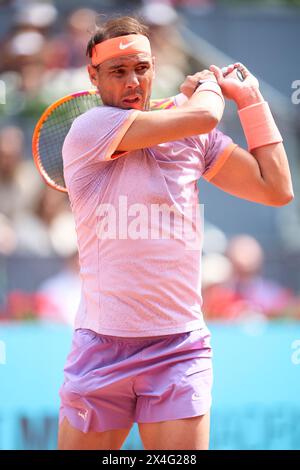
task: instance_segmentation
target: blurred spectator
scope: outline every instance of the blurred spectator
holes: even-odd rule
[[[210,254],[214,255],[218,253],[223,255],[227,246],[228,242],[227,238],[224,232],[218,227],[210,222],[205,218],[204,229],[203,252],[206,255]],[[201,209],[202,211],[205,209]],[[208,257],[205,258],[208,259]]]
[[[38,294],[45,300],[39,313],[41,319],[46,320],[64,323],[73,326],[78,306],[80,301],[81,285],[78,270],[78,256],[77,251],[65,259],[65,266],[63,270],[45,281],[40,285]]]
[[[50,30],[57,16],[57,10],[51,3],[43,4],[35,3],[19,7],[13,21],[13,25],[10,33],[0,45],[2,50],[0,61],[0,79],[7,83],[7,104],[3,111],[10,116],[23,112],[38,116],[47,105],[65,94],[82,89],[91,87],[84,68],[86,64],[85,49],[92,29],[94,29],[96,13],[90,9],[84,8],[76,10],[68,16],[65,28],[62,32],[55,34]]]
[[[227,259],[220,255],[205,260],[203,264],[204,277],[203,296],[204,300],[203,308],[208,318],[233,320],[260,313],[266,317],[277,317],[294,302],[295,296],[291,291],[272,280],[264,278],[262,274],[264,259],[263,251],[257,240],[247,235],[240,235],[230,240],[227,249]]]
[[[9,116],[21,113],[27,107],[35,107],[37,98],[41,90],[44,78],[45,69],[44,62],[44,49],[47,43],[48,37],[52,25],[56,18],[57,14],[56,8],[50,3],[23,2],[14,6],[15,13],[12,17],[12,25],[9,33],[0,44],[1,49],[0,64],[1,78],[7,85],[7,102],[3,112]]]
[[[13,253],[16,249],[17,243],[17,239],[13,225],[11,221],[5,215],[0,213],[0,255],[9,255]]]
[[[14,220],[14,226],[18,244],[17,248],[19,253],[27,253],[34,254],[38,256],[49,256],[53,255],[66,256],[73,252],[76,245],[76,235],[73,217],[70,211],[68,199],[66,195],[45,186],[37,199],[33,211],[25,211],[18,215]]]
[[[18,168],[23,156],[24,135],[20,128],[12,126],[3,128],[0,132],[0,212],[11,218],[19,208],[22,203],[22,196],[17,178]]]
[[[202,263],[202,281],[203,311],[207,320],[220,320],[231,321],[235,319],[237,315],[237,305],[239,311],[241,306],[240,303],[241,299],[233,290],[228,287],[228,284],[232,277],[232,267],[231,263],[227,257],[220,253],[208,253],[203,256]]]
[[[87,43],[93,30],[94,30],[97,14],[94,10],[86,8],[81,8],[76,10],[75,10],[67,17],[65,31],[55,36],[47,42],[45,49],[45,64],[48,69],[78,68],[85,66],[87,62],[85,54]]]
[[[24,135],[22,130],[16,126],[6,126],[1,129],[0,134],[0,212],[12,220],[15,215],[26,208],[30,207],[33,200],[40,185],[38,176],[32,162],[24,159]]]
[[[9,36],[5,39],[2,45],[2,51],[0,65],[0,70],[20,70],[24,65],[36,63],[43,60],[43,48],[51,28],[57,17],[57,10],[50,2],[46,3],[31,2],[29,3],[25,2],[17,7],[16,12],[12,19],[12,25]]]
[[[40,96],[49,104],[60,97],[73,92],[83,89],[90,89],[92,86],[86,73],[86,69],[87,59],[85,54],[86,46],[91,34],[95,27],[96,18],[97,14],[94,10],[86,8],[82,8],[72,11],[67,18],[64,30],[58,34],[47,40],[43,52],[43,65],[45,68]]]
[[[232,239],[229,243],[227,251],[227,255],[232,264],[233,270],[233,275],[231,283],[231,287],[238,295],[267,315],[278,312],[287,306],[293,297],[292,292],[274,281],[263,277],[262,273],[264,261],[264,254],[262,248],[256,239],[247,235],[240,235]]]

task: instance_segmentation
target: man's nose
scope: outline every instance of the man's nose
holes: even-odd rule
[[[129,87],[137,87],[135,86],[139,85],[139,81],[137,76],[135,72],[132,72],[128,74],[126,84]]]

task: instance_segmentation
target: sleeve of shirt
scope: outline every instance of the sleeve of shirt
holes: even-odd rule
[[[103,107],[96,107],[83,114],[74,121],[64,142],[63,149],[63,155],[65,167],[81,159],[85,164],[94,162],[107,161],[123,155],[128,152],[116,152],[117,147],[128,129],[140,111],[134,110],[126,110],[105,106]]]
[[[216,128],[208,134],[207,148],[205,154],[204,159],[205,163],[204,167],[204,171],[202,175],[205,180],[210,181],[219,171],[230,156],[232,152],[237,146],[237,144],[233,143],[232,139],[223,133]]]

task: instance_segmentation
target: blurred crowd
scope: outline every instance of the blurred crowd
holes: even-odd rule
[[[4,259],[10,256],[29,256],[40,257],[42,263],[45,257],[61,257],[64,261],[62,271],[38,285],[33,295],[23,292],[9,292],[1,309],[0,319],[40,318],[72,324],[80,296],[75,229],[67,195],[53,190],[44,185],[32,161],[30,147],[32,131],[36,121],[47,105],[59,98],[74,91],[91,88],[86,71],[85,47],[97,21],[97,12],[90,8],[81,8],[68,11],[65,17],[60,14],[56,3],[49,1],[25,1],[0,2],[0,10],[5,6],[11,8],[10,24],[3,25],[4,34],[0,35],[0,79],[6,86],[6,103],[0,106],[0,258]],[[257,241],[247,236],[241,236],[225,242],[226,237],[222,233],[219,248],[214,253],[210,249],[204,250],[203,267],[203,284],[204,310],[208,319],[225,319],[233,321],[244,315],[262,315],[266,318],[277,318],[285,315],[300,319],[300,308],[293,293],[272,281],[262,278],[264,259],[263,252]],[[153,94],[153,98],[174,95],[187,74],[191,72],[189,58],[186,54],[183,41],[178,29],[179,16],[174,7],[195,7],[208,8],[214,4],[212,0],[148,1],[136,2],[137,12],[149,26],[153,53],[156,58],[157,71]],[[208,229],[206,236],[209,244],[210,233]]]
[[[11,4],[11,23],[5,35],[0,36],[0,79],[6,86],[6,103],[0,107],[0,254],[25,253],[42,256],[57,255],[69,255],[75,248],[75,239],[72,235],[65,240],[65,234],[74,231],[67,197],[45,187],[32,163],[30,148],[30,143],[32,128],[45,107],[57,99],[74,91],[91,88],[86,69],[87,60],[85,56],[86,45],[99,19],[98,13],[90,8],[81,8],[70,11],[64,19],[60,16],[56,5],[50,1],[41,2],[33,1],[5,2]],[[180,44],[181,39],[175,25],[178,20],[176,11],[169,2],[155,3],[150,7],[150,2],[145,2],[137,11],[149,25],[158,72],[153,96],[168,96],[177,93],[179,86],[189,69],[188,60]]]
[[[74,91],[91,87],[86,71],[86,64],[85,49],[96,22],[101,18],[96,11],[89,8],[80,8],[69,12],[65,18],[60,14],[55,5],[49,1],[43,2],[22,1],[13,3],[11,25],[4,37],[0,38],[1,49],[0,64],[0,79],[6,83],[6,107],[1,111],[8,116],[25,115],[38,116],[46,105],[61,97]],[[149,25],[152,42],[153,52],[156,58],[158,73],[153,93],[159,97],[177,92],[178,86],[189,69],[189,65],[185,54],[181,52],[182,48],[181,39],[176,27],[178,16],[175,9],[171,6],[170,2],[148,2],[140,5],[135,12],[144,19],[145,23]],[[100,0],[98,9],[102,9]]]
[[[291,289],[282,286],[277,282],[265,276],[265,257],[262,247],[255,238],[246,234],[239,234],[227,240],[224,235],[217,228],[212,228],[207,231],[217,232],[221,238],[218,248],[213,251],[209,249],[204,253],[202,266],[203,274],[202,279],[203,309],[206,319],[212,321],[216,320],[238,322],[253,320],[257,321],[283,319],[289,319],[300,320],[300,300]],[[209,233],[204,246],[210,242]]]

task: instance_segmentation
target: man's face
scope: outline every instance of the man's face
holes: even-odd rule
[[[149,107],[152,83],[154,76],[154,59],[146,54],[142,53],[139,53],[111,59],[104,62],[96,68],[91,65],[88,68],[91,81],[98,89],[104,104],[117,107],[124,109],[130,109],[147,110]]]

